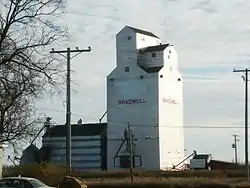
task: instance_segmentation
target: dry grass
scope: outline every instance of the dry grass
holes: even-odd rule
[[[67,176],[67,171],[66,167],[57,165],[45,164],[43,165],[33,165],[19,166],[11,168],[9,168],[7,172],[2,175],[5,176],[16,176],[20,175],[22,176],[33,177],[38,179],[48,184],[49,185],[54,185],[61,181],[66,174]]]
[[[105,187],[117,187],[121,188],[130,187],[153,187],[162,187],[183,188],[181,187],[189,188],[193,187],[198,188],[198,187],[203,188],[213,187],[222,188],[235,187],[250,188],[250,182],[244,181],[246,174],[242,171],[194,171],[172,172],[157,172],[135,171],[134,174],[135,182],[134,184],[130,184],[129,174],[128,171],[112,172],[103,172],[93,171],[91,172],[80,173],[74,172],[70,174],[70,175],[76,177],[80,177],[85,180],[87,185],[91,188]],[[14,176],[19,175],[33,177],[37,178],[48,184],[53,186],[57,185],[65,177],[63,176],[69,175],[66,168],[65,166],[61,166],[48,164],[40,165],[21,166],[13,168],[8,169],[8,173],[3,176]]]
[[[86,181],[86,184],[91,188],[100,188],[117,187],[121,188],[132,187],[159,187],[184,188],[209,188],[213,187],[218,188],[234,188],[239,187],[243,188],[250,187],[250,183],[242,180],[236,180],[238,181],[227,179],[224,180],[218,179],[194,178],[143,178],[141,179],[136,179],[133,184],[131,184],[129,179],[110,179],[105,181],[101,183],[96,181]]]

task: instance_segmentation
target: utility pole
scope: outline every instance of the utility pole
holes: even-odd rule
[[[237,150],[237,141],[238,141],[240,140],[236,138],[239,136],[235,134],[233,135],[234,139],[234,143],[232,145],[233,150],[234,148],[235,160],[236,165],[238,163]]]
[[[88,47],[88,49],[81,49],[81,50],[76,47],[76,49],[74,50],[72,50],[68,47],[66,50],[56,51],[53,49],[49,52],[52,53],[56,53],[61,55],[66,58],[67,58],[67,78],[66,83],[67,87],[66,100],[66,125],[67,129],[66,144],[66,160],[69,170],[70,173],[71,171],[71,93],[70,78],[70,74],[71,70],[70,65],[70,60],[77,56],[78,55],[83,52],[89,52],[91,51],[91,47]],[[77,53],[72,57],[71,58],[71,53]],[[64,55],[62,54],[66,54],[66,56]]]
[[[134,164],[133,156],[134,158],[133,153],[133,149],[132,134],[131,127],[129,123],[128,122],[128,127],[129,137],[130,151],[129,149],[130,153],[130,174],[131,182],[132,184],[134,180],[133,175],[133,165],[134,167],[133,162]]]
[[[247,170],[248,181],[249,179],[249,170],[248,153],[248,80],[249,82],[248,77],[248,73],[250,70],[246,68],[247,69],[240,69],[238,70],[234,69],[233,72],[240,72],[245,74],[246,75],[242,75],[243,80],[245,83],[245,163]]]

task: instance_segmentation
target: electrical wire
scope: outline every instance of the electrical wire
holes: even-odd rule
[[[183,78],[185,83],[202,82],[213,82],[214,84],[231,83],[239,83],[239,81],[234,79],[232,80],[223,80],[220,75],[215,76],[211,75],[211,77],[208,75],[204,76],[204,73],[201,74],[203,75],[195,75],[195,76],[192,74],[185,74],[185,69],[181,69],[184,71],[181,71],[182,75]],[[128,59],[127,61],[132,62],[137,62],[137,58],[138,54],[136,51],[132,50],[121,50],[121,52],[130,53],[131,55]],[[120,76],[118,77],[120,78],[113,78],[118,81],[119,80],[121,81],[125,79],[131,79],[141,76],[139,75],[137,76],[125,76],[124,78]],[[146,62],[147,61],[152,61],[152,59],[148,57],[144,56],[139,56],[140,59]],[[144,75],[144,79],[146,79],[147,76]],[[179,68],[178,69],[180,72]],[[76,91],[79,92],[81,91]]]
[[[135,124],[130,124],[131,127],[140,128],[150,128],[155,127],[155,128],[159,127],[174,128],[184,128],[182,129],[191,128],[208,129],[242,129],[246,127],[242,126],[231,126],[225,125],[226,126],[219,125],[221,126],[215,125],[201,125],[197,126],[191,125],[173,125],[159,126],[155,124],[156,125],[151,125],[141,124],[143,125]],[[115,126],[124,127],[128,127],[128,124],[114,123],[116,122],[107,121],[108,125]],[[61,113],[65,113],[66,112],[58,110],[46,108],[39,108],[40,110],[44,110],[53,111]],[[85,116],[76,113],[72,113],[72,115],[74,115],[78,117],[83,117]]]
[[[190,82],[190,79],[191,81],[192,82],[195,78],[195,81],[209,81],[219,83],[239,83],[238,81],[232,80],[218,80],[214,78],[220,78],[221,76],[219,75],[210,77],[206,76],[203,75],[205,74],[198,76],[193,76],[189,75],[189,76],[185,76],[185,69],[181,69],[183,71],[180,71],[180,67],[179,69],[178,67],[178,71],[182,72],[184,74],[182,74],[184,78],[185,82]],[[120,52],[124,52],[124,54],[130,53],[129,54],[132,56],[129,56],[127,61],[133,62],[137,62],[138,60],[138,59],[146,63],[148,60],[148,62],[152,61],[152,58],[150,58],[147,56],[142,55],[138,55],[137,48],[137,50],[120,50]],[[155,60],[157,61],[157,56]],[[178,64],[177,62],[177,68],[178,66],[179,62]],[[231,70],[230,73],[232,72]],[[188,77],[191,77],[191,79],[190,78]]]
[[[133,127],[140,128],[151,128],[155,127],[156,128],[160,127],[173,128],[184,128],[182,129],[191,128],[199,128],[203,129],[201,128],[208,129],[233,129],[246,128],[243,126],[225,126],[209,125],[200,126],[186,125],[168,125],[164,126],[152,125],[138,125],[138,124],[136,125],[130,124],[131,128]],[[106,123],[108,123],[108,125],[112,125],[113,124],[114,126],[127,127],[128,127],[128,124],[122,124],[111,122],[110,121]]]
[[[65,113],[65,111],[61,110],[52,109],[48,108],[38,108],[38,110],[42,110],[51,111],[59,113]],[[82,115],[75,113],[71,113],[71,115],[78,117],[84,117]]]

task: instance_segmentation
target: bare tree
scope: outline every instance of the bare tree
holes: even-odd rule
[[[1,58],[0,65],[7,65],[11,66],[19,65],[30,71],[38,72],[42,78],[41,81],[55,84],[53,78],[55,79],[61,71],[60,66],[55,60],[53,56],[48,54],[47,47],[57,43],[57,41],[66,35],[65,28],[55,24],[56,20],[62,13],[63,0],[1,0],[2,4],[2,8],[0,16],[0,50]]]
[[[34,133],[34,126],[41,120],[35,117],[35,109],[33,105],[33,100],[43,96],[46,91],[51,92],[51,89],[60,88],[64,77],[64,67],[61,61],[50,54],[48,52],[51,45],[57,45],[67,36],[66,28],[60,25],[58,18],[62,15],[64,8],[63,0],[0,0],[0,131],[1,137],[0,142],[6,141],[11,142],[24,138]]]
[[[14,146],[20,145],[14,142],[18,140],[20,144],[22,140],[27,140],[28,136],[33,136],[37,131],[38,126],[37,125],[41,124],[42,119],[36,115],[35,109],[32,103],[36,96],[39,91],[39,87],[37,87],[36,81],[38,74],[30,74],[29,80],[23,76],[22,68],[13,74],[11,70],[2,66],[1,70],[1,74],[4,79],[0,79],[0,131],[1,135],[0,142],[8,142]]]

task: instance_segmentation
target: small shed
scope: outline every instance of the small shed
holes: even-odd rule
[[[33,144],[29,145],[25,150],[23,150],[22,156],[20,162],[21,165],[24,165],[38,163],[39,161],[39,149],[34,145]]]
[[[198,154],[194,155],[192,159],[190,161],[190,169],[209,169],[209,163],[211,159],[211,155],[209,154]]]

